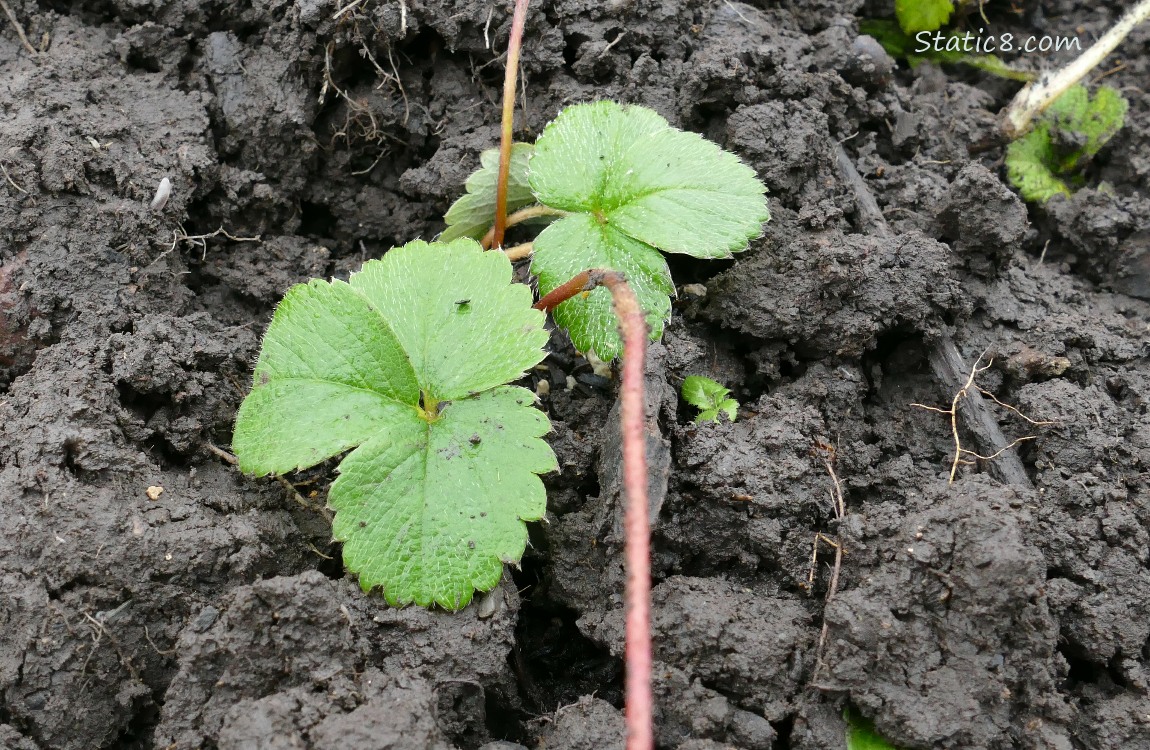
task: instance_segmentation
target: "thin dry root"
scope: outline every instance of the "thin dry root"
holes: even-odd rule
[[[1003,402],[986,390],[976,385],[975,381],[978,375],[991,367],[993,360],[980,367],[981,354],[972,367],[967,380],[961,388],[956,392],[948,409],[913,402],[911,406],[950,416],[952,438],[954,445],[954,452],[948,484],[953,484],[959,465],[973,465],[975,462],[966,457],[987,461],[994,459],[1023,442],[1036,439],[1036,435],[1022,436],[990,455],[983,455],[963,447],[958,427],[958,404],[970,395],[972,389],[986,396],[996,403],[1012,412],[1032,425],[1043,426],[1055,424],[1056,422],[1032,419],[1013,406]]]

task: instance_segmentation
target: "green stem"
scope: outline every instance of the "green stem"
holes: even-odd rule
[[[569,215],[565,211],[540,204],[523,208],[506,217],[505,228],[536,218],[551,216],[559,217]],[[495,228],[494,226],[482,237],[481,244],[484,249],[490,249],[494,246]],[[499,243],[502,244],[502,238]]]
[[[507,200],[507,184],[509,175],[512,143],[516,84],[527,9],[529,0],[516,0],[509,42],[503,93],[500,154],[496,199],[496,210],[493,231],[493,243],[488,247],[501,247],[506,226]]]

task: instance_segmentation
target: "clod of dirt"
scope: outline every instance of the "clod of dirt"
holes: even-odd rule
[[[1002,270],[1018,249],[1027,232],[1028,222],[1026,208],[1019,197],[986,168],[975,162],[961,169],[952,183],[936,219],[944,241],[950,241],[956,253],[963,257],[972,273],[983,276],[993,276]]]
[[[1023,533],[1018,518],[1020,501],[1010,490],[986,486],[969,479],[962,484],[936,490],[933,507],[907,517],[898,536],[883,550],[885,563],[829,604],[825,615],[830,626],[826,661],[830,672],[819,680],[820,687],[847,692],[865,714],[874,718],[878,732],[897,745],[943,748],[1009,748],[1024,740],[1017,727],[1043,725],[1050,738],[1069,739],[1067,729],[1057,726],[1071,717],[1056,688],[1066,669],[1056,651],[1059,634],[1044,597],[1045,564],[1040,552]]]
[[[948,247],[917,233],[903,234],[892,241],[830,230],[816,234],[797,228],[792,217],[777,211],[764,239],[756,243],[735,269],[722,273],[708,285],[709,293],[699,308],[699,316],[765,341],[784,341],[803,358],[827,356],[858,357],[874,347],[880,336],[891,331],[929,333],[942,330],[948,319],[966,314],[969,304],[953,268],[954,260]]]
[[[181,635],[178,646],[179,668],[167,692],[156,735],[158,744],[192,747],[251,735],[263,726],[286,722],[289,734],[325,738],[323,747],[339,747],[341,734],[359,723],[371,728],[397,710],[404,723],[386,731],[408,746],[447,748],[441,723],[452,720],[439,708],[459,684],[471,685],[480,702],[450,729],[487,739],[482,710],[485,689],[507,696],[514,690],[505,657],[512,645],[517,598],[513,587],[503,587],[494,595],[510,598],[488,618],[480,619],[474,605],[459,614],[386,608],[379,599],[365,597],[351,581],[332,581],[315,571],[292,577],[272,578],[237,590],[222,612],[204,610]],[[506,645],[500,653],[489,649],[494,635]],[[357,747],[393,747],[364,739]],[[386,708],[391,702],[410,707],[404,710]]]
[[[790,700],[798,691],[813,642],[806,626],[810,619],[807,610],[795,600],[766,594],[716,579],[673,576],[652,589],[652,628],[656,659],[676,666],[708,688],[719,691],[736,705],[762,711],[767,720],[782,720],[790,710]],[[608,646],[617,655],[623,652],[623,612],[617,609],[601,616],[585,615],[579,625],[592,638]]]
[[[625,742],[624,718],[621,712],[603,700],[587,696],[572,705],[559,708],[540,734],[539,746],[552,750],[623,750]]]

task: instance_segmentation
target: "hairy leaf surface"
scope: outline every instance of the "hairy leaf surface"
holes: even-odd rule
[[[528,538],[524,521],[542,518],[547,500],[539,474],[556,469],[555,457],[541,437],[550,429],[546,417],[534,407],[531,392],[505,385],[542,360],[547,334],[528,287],[511,283],[511,264],[501,252],[484,253],[474,241],[465,239],[449,243],[412,242],[368,263],[347,282],[315,280],[292,288],[276,310],[256,366],[252,391],[240,407],[232,445],[242,471],[255,475],[277,474],[314,465],[355,447],[342,461],[328,501],[335,510],[334,535],[344,543],[344,561],[366,590],[379,586],[390,604],[437,604],[453,610],[466,605],[475,591],[497,586],[504,562],[519,561]]]

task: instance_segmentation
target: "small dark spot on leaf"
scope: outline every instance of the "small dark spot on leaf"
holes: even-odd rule
[[[261,386],[267,384],[270,380],[269,375],[265,372],[260,372],[259,377],[259,383]]]
[[[485,517],[487,516],[487,512],[480,512],[480,518]]]
[[[473,540],[468,540],[468,545],[470,549],[475,549],[476,545],[475,541]]]
[[[481,443],[481,437],[477,434],[473,434],[469,439],[470,445],[477,445]]]
[[[364,528],[367,526],[367,522],[363,520],[359,521],[359,526],[360,528]]]
[[[343,417],[344,420],[349,420],[350,418],[350,414],[345,414]]]
[[[456,300],[455,303],[458,306],[464,306],[469,305],[471,300],[469,299],[464,299]]]

